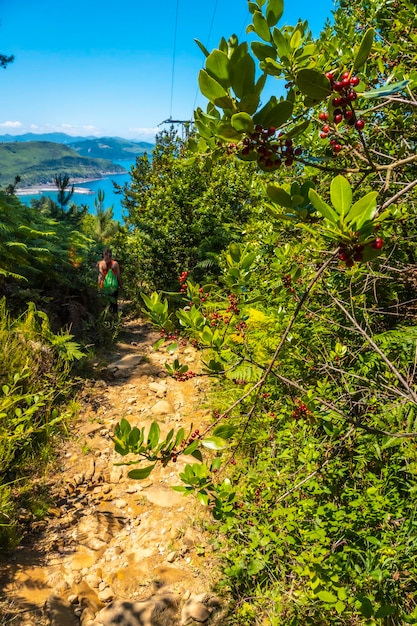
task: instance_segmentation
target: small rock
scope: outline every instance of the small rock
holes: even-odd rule
[[[151,409],[152,413],[155,415],[167,415],[173,412],[171,405],[165,400],[161,400],[155,404]]]
[[[99,600],[103,602],[109,602],[114,599],[115,596],[113,591],[109,586],[102,591],[99,591],[98,596]]]
[[[169,553],[166,558],[167,562],[170,563],[174,562],[177,556],[177,552],[175,551],[173,551]]]

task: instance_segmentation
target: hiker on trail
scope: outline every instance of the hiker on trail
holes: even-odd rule
[[[123,288],[120,272],[120,267],[118,262],[112,259],[112,251],[107,247],[103,252],[103,259],[97,263],[98,271],[98,280],[99,288],[110,297],[110,302],[109,307],[111,312],[117,314],[118,310],[117,302],[119,289]]]

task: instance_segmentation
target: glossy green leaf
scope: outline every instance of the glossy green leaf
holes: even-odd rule
[[[241,258],[241,250],[239,245],[233,242],[229,246],[228,250],[232,259],[235,263],[239,262]]]
[[[284,4],[283,0],[268,0],[266,8],[266,19],[269,27],[275,26],[282,16],[284,9]]]
[[[246,54],[238,59],[237,62],[232,64],[230,72],[231,78],[231,85],[237,97],[242,99],[246,94],[255,92],[255,63],[253,59],[249,54]]]
[[[206,57],[208,57],[210,53],[209,52],[205,47],[198,39],[194,38],[194,40],[200,49]]]
[[[207,506],[209,503],[209,498],[207,494],[202,492],[198,492],[197,495],[197,499],[203,506]]]
[[[232,116],[231,121],[232,126],[236,131],[243,132],[251,133],[253,131],[254,125],[253,121],[250,115],[246,113],[240,113],[236,114]]]
[[[375,33],[374,29],[370,27],[366,32],[363,37],[357,53],[355,59],[353,67],[356,69],[360,68],[366,61],[371,51],[374,39]]]
[[[291,196],[283,189],[274,185],[268,185],[266,190],[268,195],[271,200],[277,204],[286,208],[292,209],[293,205],[291,200]]]
[[[320,101],[328,97],[332,92],[330,82],[326,76],[317,70],[309,69],[303,69],[298,72],[296,79],[296,83],[301,92],[315,101]]]
[[[183,450],[183,454],[188,455],[190,455],[198,448],[199,444],[199,440],[197,439],[195,440]]]
[[[224,439],[228,439],[233,436],[233,435],[236,431],[236,427],[233,426],[228,424],[222,424],[215,428],[213,432],[213,436],[218,436]]]
[[[154,448],[159,442],[160,432],[160,428],[157,422],[153,422],[150,427],[148,436],[148,440],[151,447],[152,448]]]
[[[346,223],[356,227],[356,230],[360,229],[365,222],[373,219],[375,214],[377,205],[376,200],[378,193],[376,192],[370,192],[354,203],[346,217]]]
[[[205,67],[209,75],[217,81],[220,85],[226,89],[230,86],[230,62],[228,56],[223,52],[219,50],[213,50],[207,58]]]
[[[228,97],[228,94],[224,87],[211,76],[207,72],[206,70],[200,70],[199,77],[199,85],[201,93],[209,100],[214,103],[219,99],[226,98]]]
[[[330,195],[332,204],[341,218],[343,218],[348,212],[352,204],[352,189],[347,179],[343,176],[339,175],[332,180],[330,188]]]
[[[309,194],[309,199],[312,204],[317,211],[326,219],[336,225],[338,217],[337,215],[331,206],[324,202],[314,189],[310,189]]]
[[[202,445],[207,448],[213,450],[217,450],[215,451],[221,450],[227,447],[227,443],[224,439],[220,437],[215,437],[213,436],[202,440]]]
[[[338,599],[334,594],[328,591],[324,590],[320,591],[316,594],[318,598],[327,603],[336,603]]]
[[[274,42],[277,48],[278,55],[281,59],[284,57],[288,57],[291,53],[291,49],[289,41],[279,29],[274,28],[272,33]]]
[[[253,118],[255,124],[260,124],[267,128],[271,126],[279,128],[290,119],[293,111],[293,104],[287,101],[276,102],[276,98],[272,97],[265,107],[257,113]]]
[[[260,42],[252,42],[251,47],[253,53],[260,61],[264,61],[266,58],[270,58],[276,61],[276,51],[274,47],[270,45]]]
[[[240,264],[242,269],[248,269],[252,264],[256,258],[256,256],[257,256],[255,252],[253,252],[246,254],[243,258]]]
[[[256,33],[260,38],[267,42],[271,40],[270,30],[267,21],[263,15],[260,11],[256,11],[253,15],[253,26]]]
[[[408,79],[402,81],[385,85],[377,89],[372,90],[361,93],[360,96],[367,99],[375,99],[384,97],[388,97],[402,91],[406,88],[409,83]]]
[[[249,115],[253,115],[259,107],[260,100],[260,96],[258,92],[252,93],[245,94],[238,104],[239,111],[248,113]]]
[[[139,480],[141,480],[147,478],[151,473],[155,466],[155,464],[153,464],[153,465],[145,467],[146,468],[132,470],[128,473],[128,477],[132,479]]]

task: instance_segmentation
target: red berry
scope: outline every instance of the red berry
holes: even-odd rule
[[[339,257],[338,257],[341,261],[345,262],[347,261],[349,257],[348,256],[345,252],[340,252]]]
[[[355,124],[355,128],[358,130],[362,130],[363,129],[365,124],[364,120],[360,119],[358,120],[357,120]]]
[[[357,99],[357,93],[353,90],[352,90],[348,92],[347,96],[349,101],[353,101]]]
[[[347,76],[346,78],[343,78],[341,82],[342,82],[343,87],[345,88],[349,87],[351,83],[350,84],[350,80]]]
[[[321,139],[324,139],[328,137],[328,134],[324,132],[320,132],[320,135],[319,135]]]
[[[319,117],[319,119],[323,121],[327,119],[328,119],[328,113],[326,112],[320,112]]]
[[[328,133],[330,130],[330,126],[328,125],[324,125],[322,130],[323,130],[324,133]]]
[[[378,250],[381,249],[384,243],[383,239],[381,238],[377,238],[372,245],[373,248]]]
[[[343,149],[342,148],[341,144],[336,143],[333,147],[334,152],[338,153],[339,152]]]
[[[335,124],[339,124],[342,121],[343,117],[341,113],[334,115],[334,122]]]
[[[355,76],[353,76],[350,81],[352,86],[356,86],[358,85],[360,81],[359,77]]]
[[[334,77],[334,74],[333,73],[329,71],[330,72],[326,72],[325,76],[330,80],[328,81],[332,81]]]
[[[340,104],[341,98],[340,97],[336,97],[334,98],[333,98],[332,102],[333,106],[337,107],[341,105]]]
[[[344,73],[343,71],[342,78],[343,79],[350,78],[350,73],[349,71],[345,71]]]
[[[344,86],[342,82],[340,81],[336,81],[333,86],[334,91],[339,92],[341,92],[344,88]]]

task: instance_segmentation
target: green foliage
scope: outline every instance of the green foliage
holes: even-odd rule
[[[166,239],[176,251],[178,242],[171,208],[181,196],[182,187],[171,183],[173,172],[187,166],[195,181],[203,170],[207,179],[234,156],[250,178],[252,208],[231,239],[216,248],[218,272],[214,280],[197,274],[196,263],[177,265],[171,279],[147,281],[170,292],[182,333],[201,350],[203,370],[214,382],[212,423],[192,433],[175,452],[175,458],[191,447],[195,460],[181,471],[178,492],[192,493],[213,512],[217,545],[224,559],[224,576],[220,584],[235,596],[237,606],[229,624],[416,624],[417,608],[413,590],[417,545],[414,496],[416,467],[415,310],[416,175],[415,42],[417,7],[409,1],[340,3],[318,39],[314,39],[306,22],[279,27],[284,4],[277,0],[249,2],[251,46],[233,36],[210,53],[200,44],[206,62],[198,80],[208,108],[195,111],[196,134],[190,137],[187,152],[168,143],[158,148],[155,163],[165,194],[155,192],[147,211],[138,194],[148,198],[151,165],[142,161],[140,178],[125,194],[131,217],[141,207],[131,224],[144,230],[157,214],[159,229],[149,230],[165,264],[174,260],[165,255],[159,233],[167,222]],[[154,326],[164,332],[160,343],[174,356],[166,371],[180,382],[191,374],[165,332],[174,319],[165,296],[155,292],[144,300]],[[266,75],[285,80],[284,95],[262,99]],[[145,435],[137,454],[154,462],[165,462],[154,454],[157,438],[151,446]],[[143,236],[132,249],[146,259]],[[196,199],[193,224],[205,211]],[[193,197],[187,180],[187,198]]]
[[[0,543],[4,546],[12,545],[17,539],[18,533],[15,516],[15,508],[10,501],[11,495],[9,483],[27,476],[32,457],[39,454],[44,449],[48,449],[52,440],[72,415],[67,404],[73,391],[69,381],[72,364],[84,356],[78,344],[73,341],[72,335],[62,332],[56,335],[51,331],[47,315],[30,304],[26,313],[17,319],[12,319],[6,308],[6,301],[4,297],[0,302],[0,350],[2,357],[0,368],[0,499],[2,504],[0,516]]]
[[[245,171],[233,160],[226,158],[220,159],[210,171],[204,163],[195,162],[183,168],[184,158],[187,154],[183,143],[171,132],[159,135],[151,164],[145,156],[139,159],[132,173],[132,182],[126,187],[124,204],[128,211],[126,222],[129,228],[124,246],[125,274],[131,295],[137,297],[144,287],[176,291],[178,287],[178,276],[185,270],[189,270],[196,279],[207,276],[207,272],[215,274],[218,270],[217,255],[228,243],[236,238],[238,230],[247,220],[251,211],[251,189]]]

